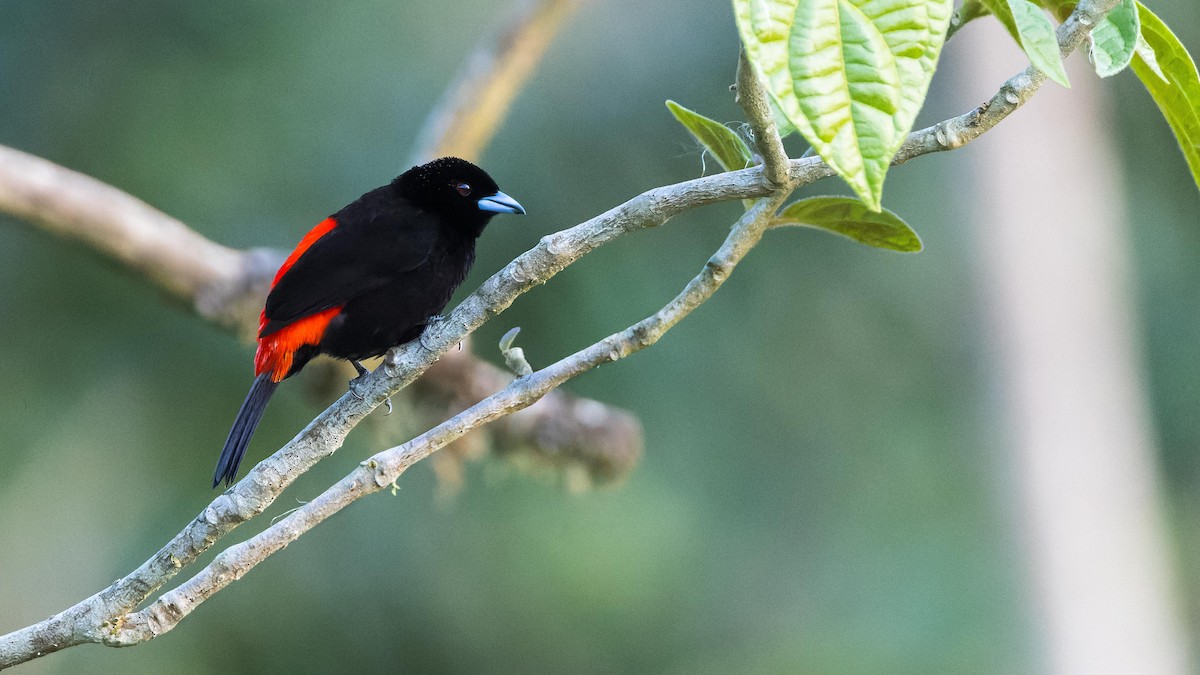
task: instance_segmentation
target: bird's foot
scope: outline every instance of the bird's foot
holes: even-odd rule
[[[425,327],[419,337],[419,340],[422,347],[429,351],[434,351],[425,340],[425,332],[431,327],[445,320],[445,317],[441,315],[435,315],[428,318],[425,323]]]
[[[365,383],[365,378],[370,372],[359,362],[355,360],[351,360],[350,362],[358,373],[356,377],[349,381],[349,389],[350,393],[360,400],[364,400],[364,395],[360,392]],[[384,400],[387,407],[386,415],[390,415],[393,410],[392,402],[390,397]]]
[[[370,373],[358,360],[350,360],[350,362],[357,372],[357,376],[349,381],[349,391],[361,401],[364,397],[361,392],[362,385],[364,387],[365,377]]]

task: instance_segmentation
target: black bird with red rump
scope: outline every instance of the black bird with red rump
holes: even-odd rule
[[[474,263],[476,241],[492,217],[499,213],[525,214],[523,206],[500,190],[492,178],[476,165],[458,158],[444,158],[410,169],[385,186],[370,191],[314,227],[287,258],[275,276],[260,319],[254,381],[229,433],[213,476],[213,488],[223,481],[231,486],[247,446],[278,383],[300,371],[313,358],[322,354],[351,361],[361,378],[367,371],[359,362],[417,338],[433,316],[439,315]]]

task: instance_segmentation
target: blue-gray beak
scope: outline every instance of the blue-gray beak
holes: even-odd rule
[[[514,199],[503,192],[498,191],[494,194],[479,200],[476,204],[480,210],[498,213],[525,214],[525,209]]]

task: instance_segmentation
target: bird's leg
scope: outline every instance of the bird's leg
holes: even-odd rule
[[[362,385],[363,379],[370,373],[358,360],[350,360],[351,365],[356,369],[357,376],[349,381],[349,390],[354,396],[360,400],[364,398],[359,390]]]
[[[361,401],[364,397],[359,391],[362,385],[363,379],[370,373],[359,361],[351,359],[350,362],[357,372],[357,376],[349,382],[349,389],[352,394]],[[384,400],[387,407],[386,415],[391,415],[393,408],[390,397]]]

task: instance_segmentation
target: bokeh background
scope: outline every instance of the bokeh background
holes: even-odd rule
[[[412,672],[898,672],[1013,673],[1039,670],[1037,622],[1019,537],[978,270],[971,148],[910,163],[890,174],[884,202],[915,225],[927,247],[919,256],[892,255],[814,231],[772,232],[715,298],[648,351],[570,382],[568,390],[636,411],[645,426],[646,452],[638,469],[618,488],[576,494],[492,460],[472,465],[460,496],[442,504],[427,466],[404,475],[400,492],[365,498],[207,602],[172,633],[131,650],[76,647],[20,668],[29,673],[267,672],[385,670]],[[0,2],[0,142],[111,182],[228,246],[289,248],[318,219],[401,171],[422,120],[475,45],[512,14],[508,2],[415,3],[378,1],[288,5],[270,2]],[[252,349],[164,301],[141,281],[92,254],[0,217],[0,633],[35,622],[91,594],[138,565],[209,502],[211,466],[249,379]],[[592,0],[564,28],[483,159],[485,167],[530,210],[527,218],[495,221],[463,293],[547,233],[575,224],[648,188],[700,175],[702,155],[662,105],[668,97],[723,121],[741,117],[729,93],[738,45],[728,2],[656,3]],[[1200,310],[1200,199],[1168,130],[1134,76],[1126,74],[1104,83],[1101,117],[1121,155],[1134,263],[1134,327],[1142,353],[1178,600],[1187,636],[1200,627]],[[513,325],[534,366],[547,363],[657,310],[701,267],[740,209],[716,205],[610,244],[533,291],[478,333],[481,354]],[[922,119],[928,123],[966,110],[1001,83],[971,81],[972,38],[996,28],[972,25],[949,44]],[[381,445],[361,432],[294,486],[265,517],[233,534],[238,541],[342,475]],[[286,441],[321,409],[300,387],[284,387],[249,452],[255,460]],[[1200,7],[1192,0],[1150,2],[1194,52],[1200,44]],[[1002,127],[982,143],[1016,144]],[[846,192],[829,180],[804,193]]]

